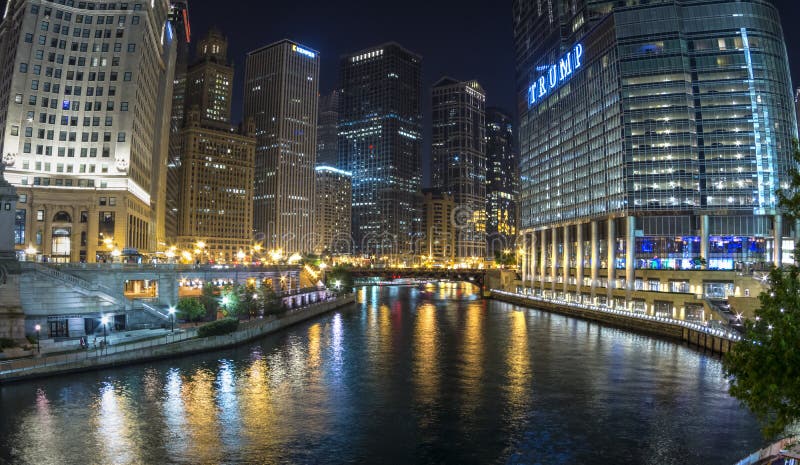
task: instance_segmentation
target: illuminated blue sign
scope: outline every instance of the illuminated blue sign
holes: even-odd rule
[[[564,82],[570,79],[573,74],[582,66],[582,59],[584,51],[582,44],[577,44],[574,48],[560,59],[557,64],[554,64],[546,68],[546,72],[539,76],[530,86],[528,90],[528,108],[535,106],[553,90]]]
[[[293,45],[291,49],[297,53],[301,54],[313,59],[317,55],[313,51],[306,49],[296,45]]]

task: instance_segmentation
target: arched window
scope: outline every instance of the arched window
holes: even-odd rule
[[[71,217],[67,212],[63,211],[58,211],[53,218],[53,222],[65,222],[70,223],[72,222]]]

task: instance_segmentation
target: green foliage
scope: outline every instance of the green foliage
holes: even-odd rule
[[[285,310],[279,297],[275,291],[271,286],[262,286],[259,288],[260,294],[260,300],[262,304],[261,308],[264,315],[273,315],[281,313]]]
[[[353,278],[351,270],[349,266],[336,265],[326,275],[326,286],[330,289],[342,292],[348,292],[353,286]],[[337,286],[337,281],[339,285]]]
[[[178,316],[183,319],[191,322],[199,319],[206,314],[206,309],[198,299],[192,298],[181,298],[178,302],[176,308],[178,311]]]
[[[246,285],[239,285],[235,286],[235,291],[239,298],[239,312],[236,314],[247,314],[249,319],[258,315],[261,305],[259,298],[259,294],[256,287],[250,283]]]
[[[205,324],[198,329],[198,338],[228,334],[237,330],[239,325],[239,320],[236,318],[223,318],[225,319],[218,320]]]
[[[243,313],[244,311],[241,300],[241,292],[238,285],[226,286],[221,290],[221,297],[220,306],[225,316],[237,316]]]
[[[211,282],[207,282],[203,285],[202,294],[200,298],[200,302],[205,309],[205,311],[208,316],[215,316],[218,307],[217,288]]]
[[[762,431],[767,438],[782,434],[788,426],[800,421],[800,268],[795,264],[787,267],[771,269],[768,279],[768,290],[759,295],[760,307],[755,313],[755,320],[745,322],[746,335],[723,360],[725,371],[731,382],[729,391],[753,412],[762,424]],[[790,169],[791,184],[788,189],[782,189],[778,191],[782,212],[792,220],[800,218],[800,174],[796,168],[800,162],[800,153],[795,140],[793,157],[796,164]]]
[[[507,266],[511,266],[516,265],[516,257],[513,249],[506,254],[505,251],[495,250],[495,263],[499,265]]]

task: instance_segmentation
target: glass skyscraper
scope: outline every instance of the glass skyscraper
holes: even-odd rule
[[[635,292],[651,290],[700,295],[709,298],[749,295],[749,286],[724,271],[737,269],[748,271],[783,261],[784,242],[791,232],[777,208],[776,189],[787,185],[793,138],[797,133],[787,56],[777,9],[765,0],[664,0],[632,5],[624,2],[580,0],[557,2],[550,0],[515,0],[514,15],[521,150],[521,225],[526,252],[523,269],[523,287],[548,295],[606,303],[638,311],[658,311],[657,297]],[[709,307],[687,295],[660,306],[663,312],[690,319]],[[706,274],[689,276],[682,271],[704,269]]]
[[[497,252],[502,252],[515,246],[515,237],[517,233],[517,212],[516,203],[518,195],[518,159],[514,142],[514,127],[511,119],[503,110],[490,106],[486,111],[486,150],[487,174],[486,225],[487,235],[488,257],[494,258]]]
[[[339,168],[352,172],[352,232],[355,252],[376,257],[408,257],[416,251],[421,219],[419,212],[421,201],[421,153],[422,117],[420,107],[421,80],[421,57],[394,43],[388,43],[343,56],[341,60],[340,72],[339,143]]]

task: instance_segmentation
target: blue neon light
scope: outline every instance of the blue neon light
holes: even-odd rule
[[[296,45],[293,45],[292,48],[295,52],[306,56],[313,59],[317,55],[312,51]]]
[[[582,59],[584,52],[583,45],[579,43],[569,52],[560,58],[557,64],[554,64],[546,68],[546,72],[542,74],[529,86],[528,93],[528,108],[535,106],[539,101],[545,97],[556,88],[571,78],[574,73],[582,66]]]

